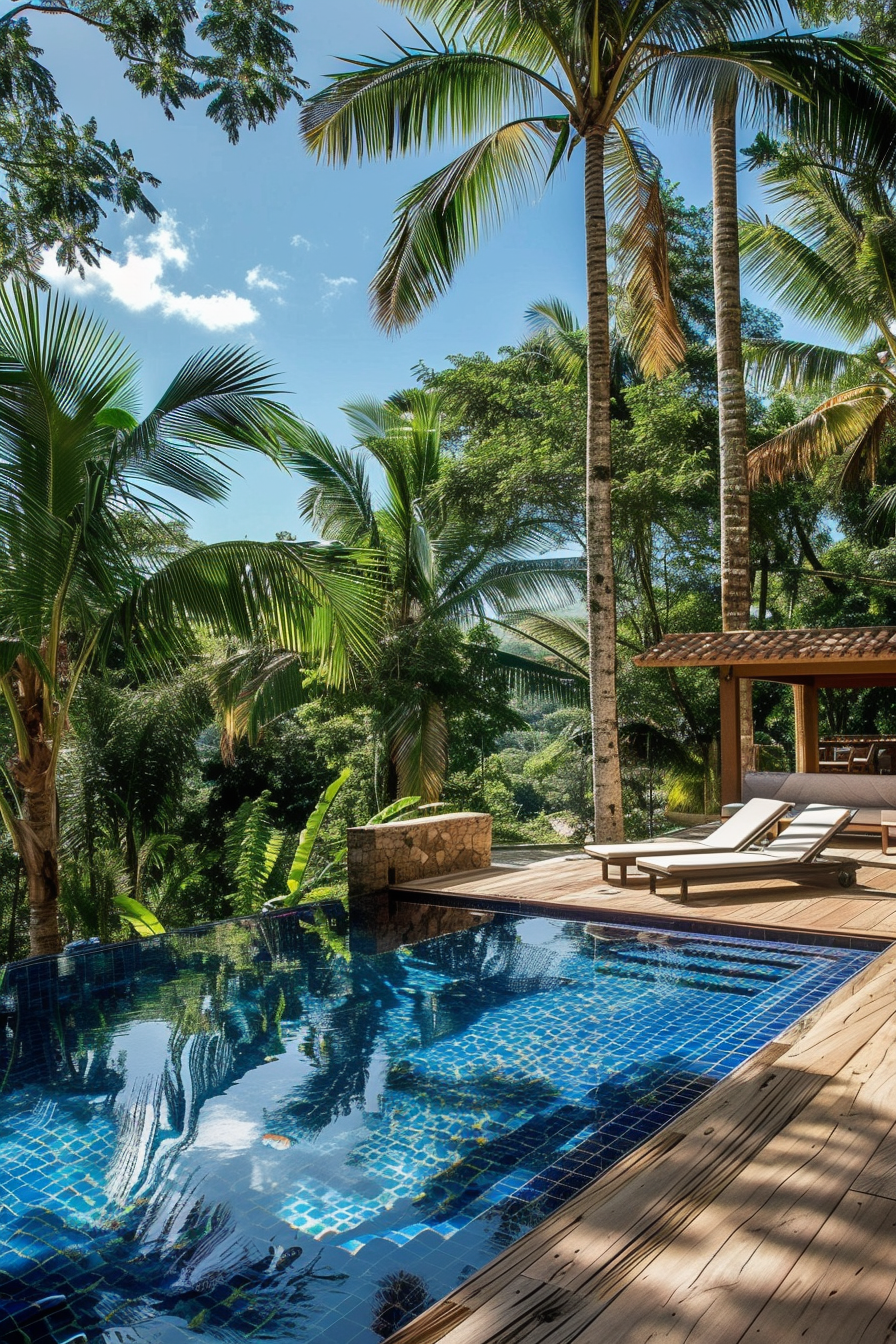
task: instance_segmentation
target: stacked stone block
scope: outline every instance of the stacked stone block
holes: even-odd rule
[[[348,829],[348,871],[349,893],[353,896],[369,895],[395,884],[459,872],[490,867],[491,860],[492,818],[488,813],[458,813]]]

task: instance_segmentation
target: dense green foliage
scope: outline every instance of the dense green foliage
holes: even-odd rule
[[[591,733],[582,568],[586,423],[585,332],[563,301],[534,302],[528,336],[494,354],[455,353],[440,370],[419,366],[417,388],[347,406],[348,447],[331,443],[276,402],[267,369],[244,351],[215,351],[189,362],[148,417],[136,415],[136,365],[122,346],[75,310],[15,289],[0,311],[0,548],[3,552],[0,751],[6,764],[0,806],[9,833],[0,844],[0,956],[27,950],[26,871],[11,843],[39,825],[27,752],[47,751],[56,777],[44,812],[58,828],[60,911],[64,936],[118,938],[254,912],[266,904],[345,896],[345,826],[370,822],[406,793],[433,805],[491,810],[499,842],[581,841],[592,826]],[[885,186],[845,161],[820,167],[799,150],[760,137],[746,156],[785,209],[780,221],[744,224],[744,254],[780,306],[835,327],[844,350],[784,340],[778,313],[745,303],[742,327],[752,375],[747,414],[755,482],[750,512],[755,626],[896,625],[896,475],[893,200]],[[668,826],[670,816],[711,812],[718,804],[718,689],[709,670],[637,670],[632,657],[668,632],[720,627],[719,468],[710,211],[662,187],[671,294],[686,348],[678,367],[661,378],[640,373],[624,338],[630,298],[615,276],[611,422],[619,716],[626,823],[632,834]],[[190,539],[185,513],[159,500],[158,487],[210,501],[225,497],[231,451],[263,451],[294,474],[301,518],[321,541],[203,546]],[[789,688],[755,684],[756,763],[784,769],[793,761],[793,711]],[[822,695],[822,731],[896,733],[892,692],[876,689]]]

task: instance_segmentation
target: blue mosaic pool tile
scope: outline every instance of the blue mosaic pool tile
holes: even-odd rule
[[[716,1081],[869,962],[872,949],[800,945],[622,926],[499,918],[393,954],[339,956],[303,912],[116,947],[16,971],[0,1031],[7,1085],[0,1099],[0,1293],[65,1291],[83,1328],[105,1344],[126,1327],[131,1344],[150,1338],[154,1322],[175,1321],[197,1341],[377,1344],[381,1329],[443,1293],[705,1093]]]

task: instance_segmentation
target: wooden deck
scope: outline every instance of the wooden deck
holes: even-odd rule
[[[649,894],[647,880],[630,869],[628,886],[622,887],[602,882],[600,864],[587,858],[553,859],[523,868],[494,868],[401,884],[392,891],[403,898],[418,898],[523,911],[533,905],[565,913],[657,921],[709,921],[714,924],[741,925],[793,933],[828,934],[850,937],[896,939],[896,855],[883,856],[878,845],[853,840],[829,848],[825,853],[850,855],[860,861],[856,885],[845,890],[829,879],[816,886],[772,879],[713,887],[712,883],[692,883],[688,902],[679,902],[676,883],[660,886],[655,897]]]
[[[395,1336],[392,1344],[677,1344],[783,1344],[893,1344],[896,1339],[896,944],[817,1009],[736,1071],[691,1108]],[[886,859],[870,847],[849,850],[864,860],[857,888],[845,891],[776,885],[697,893],[684,909],[675,898],[603,886],[598,865],[554,860],[513,872],[493,870],[396,889],[402,898],[475,904],[477,897],[492,908],[554,907],[560,912],[658,920],[682,915],[697,921],[862,937],[896,938],[896,858]]]

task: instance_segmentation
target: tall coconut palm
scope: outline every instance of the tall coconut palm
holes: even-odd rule
[[[781,481],[797,473],[811,474],[826,458],[842,457],[841,478],[845,485],[874,477],[884,431],[896,422],[896,201],[872,175],[845,165],[844,171],[816,163],[799,151],[767,145],[763,151],[767,166],[764,177],[784,209],[776,222],[753,215],[742,225],[742,246],[747,267],[758,283],[771,287],[778,301],[806,320],[823,324],[853,346],[852,350],[781,339],[751,342],[746,351],[760,384],[768,388],[789,386],[801,392],[839,390],[823,397],[809,415],[754,449],[750,456],[751,480]]]
[[[332,558],[309,546],[234,542],[198,547],[152,565],[133,553],[121,515],[134,510],[171,517],[161,490],[204,501],[222,500],[228,491],[224,454],[233,449],[254,449],[278,457],[278,432],[290,417],[274,398],[270,370],[250,351],[226,348],[197,355],[184,365],[146,417],[137,419],[137,361],[114,335],[71,303],[17,288],[0,294],[0,694],[16,750],[0,787],[0,813],[25,868],[30,906],[31,952],[58,952],[59,824],[56,784],[59,759],[70,731],[69,712],[83,675],[109,652],[157,666],[194,651],[199,630],[300,648],[313,666],[338,679],[347,673],[350,646],[369,644],[374,608],[358,585],[343,578]]]
[[[745,34],[780,18],[774,0],[634,0],[518,0],[406,0],[405,9],[435,25],[440,37],[417,48],[401,47],[391,60],[359,59],[305,104],[302,126],[309,149],[332,163],[413,152],[445,139],[471,142],[450,165],[430,175],[402,198],[384,260],[372,284],[374,319],[387,330],[408,325],[445,290],[467,253],[502,220],[514,202],[531,195],[579,145],[584,149],[584,189],[589,342],[586,516],[596,835],[620,837],[623,827],[615,693],[615,611],[610,508],[610,339],[607,246],[607,210],[621,220],[621,266],[628,284],[639,363],[647,373],[667,373],[683,355],[684,343],[670,297],[658,168],[633,127],[637,108],[654,118],[707,112],[722,67],[768,70],[772,102],[810,85],[819,50],[829,50],[832,62],[859,79],[859,43],[826,48],[814,37],[787,49],[787,69],[775,72],[784,39],[749,40]]]
[[[881,172],[889,163],[893,111],[889,101],[893,86],[891,69],[878,53],[867,51],[865,71],[855,65],[856,50],[836,39],[816,47],[814,68],[793,68],[795,99],[781,99],[780,75],[789,71],[788,43],[799,57],[804,38],[785,38],[771,73],[761,65],[719,68],[712,94],[710,137],[713,190],[713,258],[719,422],[721,609],[723,631],[749,628],[751,601],[750,497],[747,458],[747,411],[743,353],[736,139],[739,120],[766,119],[773,109],[778,121],[807,142],[823,146],[835,154],[861,155]],[[744,769],[752,768],[753,746],[752,682],[741,681],[741,738]],[[769,77],[775,83],[773,107],[764,95]]]
[[[327,541],[369,556],[381,565],[385,598],[384,631],[375,678],[402,685],[385,724],[397,793],[435,801],[440,795],[448,763],[448,727],[439,692],[439,668],[421,668],[413,655],[414,648],[440,628],[473,626],[498,610],[525,605],[562,606],[582,600],[584,568],[578,559],[542,558],[557,543],[556,533],[547,525],[519,521],[498,534],[470,524],[445,506],[440,489],[448,454],[442,442],[441,400],[436,393],[414,389],[385,402],[362,399],[343,408],[356,438],[352,448],[339,448],[308,426],[296,426],[283,440],[291,464],[312,483],[300,500],[300,515]],[[487,655],[494,667],[517,687],[581,698],[573,677],[567,672],[493,648]],[[415,674],[409,679],[404,665],[413,664]]]

